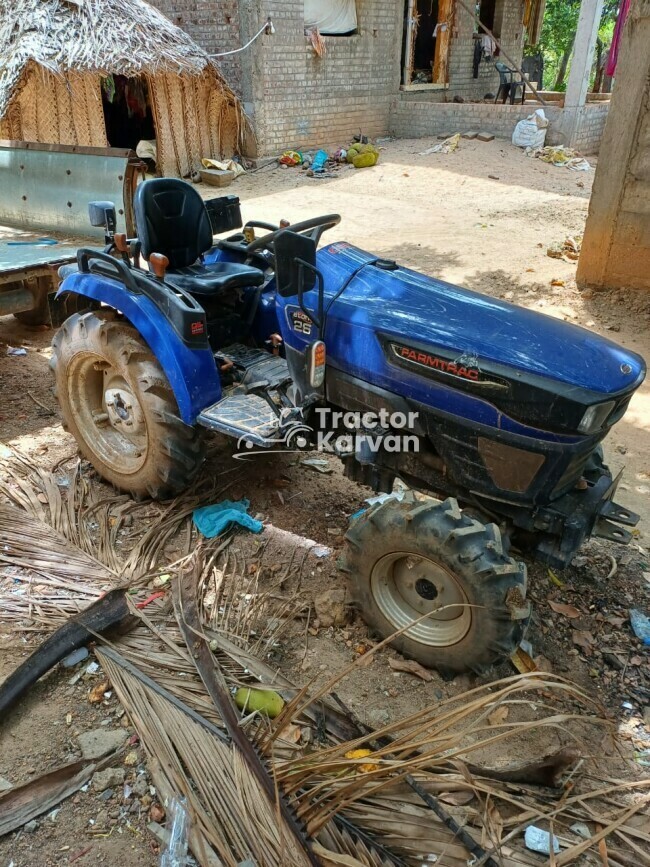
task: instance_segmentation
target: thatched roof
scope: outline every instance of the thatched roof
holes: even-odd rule
[[[143,0],[0,0],[0,117],[4,115],[24,71],[29,63],[35,63],[53,73],[80,72],[117,73],[127,75],[152,74],[160,71],[197,74],[209,66],[216,68],[206,53],[182,30],[170,22],[163,14]]]

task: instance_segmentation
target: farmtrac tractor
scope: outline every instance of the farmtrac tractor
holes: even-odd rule
[[[106,480],[137,497],[166,498],[184,489],[201,468],[206,430],[230,436],[242,449],[310,448],[321,441],[339,453],[347,476],[379,492],[393,493],[396,478],[407,486],[352,518],[343,568],[362,617],[382,637],[400,631],[393,646],[424,664],[448,673],[483,669],[518,646],[528,615],[525,564],[511,555],[513,549],[557,568],[565,567],[590,534],[626,544],[639,517],[612,501],[618,483],[603,462],[600,443],[623,414],[646,372],[640,356],[579,327],[422,275],[342,241],[316,249],[323,233],[340,222],[338,214],[277,226],[251,221],[242,228],[238,198],[227,196],[205,202],[186,181],[162,178],[144,181],[134,194],[137,240],[113,233],[115,214],[112,203],[91,203],[91,223],[106,226],[105,252],[80,248],[77,266],[64,266],[60,291],[86,297],[89,311],[72,315],[54,337],[52,365],[62,414],[82,453]]]

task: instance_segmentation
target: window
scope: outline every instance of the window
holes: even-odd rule
[[[304,0],[304,20],[306,29],[317,29],[324,36],[351,36],[358,32],[356,0]]]

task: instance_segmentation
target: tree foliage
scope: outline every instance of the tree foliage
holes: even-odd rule
[[[547,0],[542,31],[538,45],[533,48],[527,48],[525,53],[532,54],[542,53],[544,60],[544,88],[549,89],[565,90],[570,60],[576,33],[581,4],[581,0]],[[605,0],[603,8],[599,33],[600,53],[606,51],[611,43],[614,25],[621,0]]]

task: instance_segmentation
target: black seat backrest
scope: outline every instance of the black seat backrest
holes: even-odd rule
[[[151,253],[159,253],[168,257],[171,270],[187,267],[192,264],[212,246],[213,238],[211,225],[205,205],[199,193],[188,182],[173,178],[148,179],[137,187],[134,199],[134,208],[138,237],[141,242],[143,256],[148,260]]]

